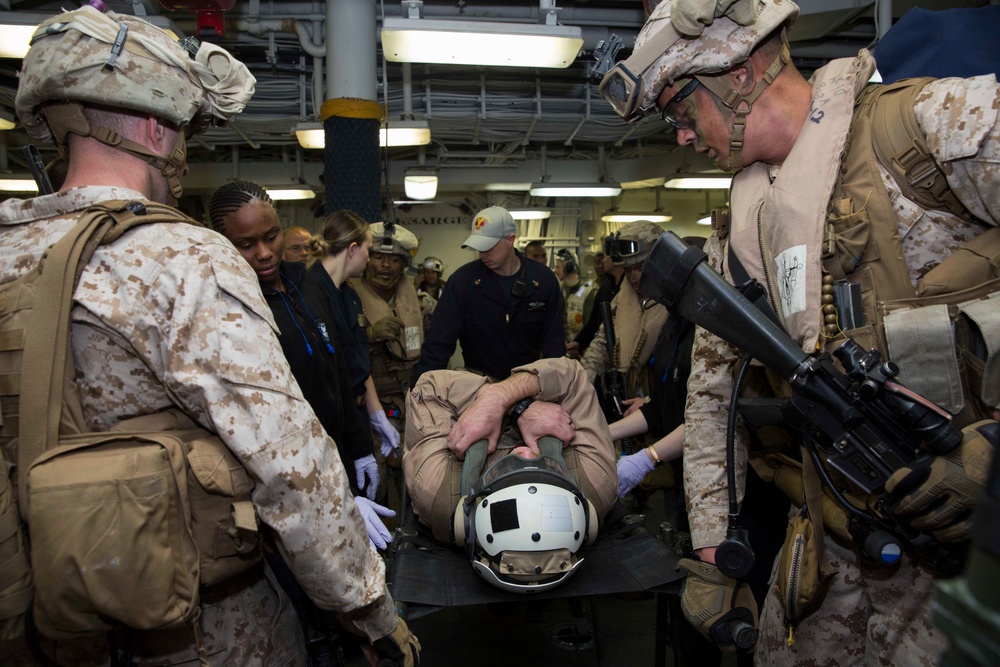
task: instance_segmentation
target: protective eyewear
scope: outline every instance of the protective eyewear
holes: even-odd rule
[[[625,239],[620,238],[620,232],[617,232],[605,238],[604,243],[604,254],[612,259],[613,262],[620,263],[626,257],[645,252],[645,243],[639,240]]]
[[[690,117],[690,105],[681,106],[681,102],[691,95],[697,88],[700,84],[699,80],[695,78],[689,81],[684,85],[680,89],[669,101],[663,108],[661,118],[676,130],[687,130],[692,129],[694,120]]]

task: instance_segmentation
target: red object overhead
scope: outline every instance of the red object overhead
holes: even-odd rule
[[[194,11],[196,16],[197,37],[221,37],[224,30],[224,13],[235,5],[235,0],[160,0],[160,4],[167,10],[176,11]]]

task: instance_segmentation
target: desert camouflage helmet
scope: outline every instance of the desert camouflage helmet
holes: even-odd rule
[[[142,19],[86,6],[48,19],[36,29],[23,65],[15,103],[18,116],[31,137],[65,148],[68,133],[87,136],[145,160],[159,168],[168,181],[175,198],[181,195],[180,176],[186,169],[185,133],[197,132],[209,124],[220,125],[243,109],[254,92],[255,79],[243,64],[214,44],[199,44],[197,51],[185,49],[165,32]],[[182,128],[171,155],[161,156],[107,128],[93,127],[81,105],[99,105],[113,111],[117,109],[146,113]]]
[[[383,253],[400,255],[404,257],[408,266],[412,259],[413,253],[417,248],[419,243],[415,235],[398,224],[392,224],[391,250],[384,247],[385,225],[381,222],[371,223],[371,230],[373,238],[371,253]]]
[[[623,226],[618,232],[608,237],[616,247],[608,254],[612,256],[615,264],[626,268],[637,265],[645,261],[656,242],[663,235],[663,229],[654,223],[647,221],[636,221]]]
[[[715,5],[715,1],[663,0],[652,13],[636,38],[635,53],[646,45],[662,54],[642,72],[635,72],[642,77],[642,95],[638,102],[641,109],[654,108],[663,88],[681,79],[724,72],[747,59],[755,47],[776,30],[785,25],[790,25],[798,15],[799,7],[790,0],[750,0],[755,6],[755,12],[738,18],[746,22],[755,13],[755,18],[746,25],[739,23],[727,14],[713,18],[711,12],[699,22],[710,21],[697,36],[682,35],[678,28],[688,34],[696,30],[692,27],[692,5]],[[671,16],[672,9],[678,16]]]
[[[88,5],[79,9],[55,16],[42,23],[32,36],[30,48],[24,60],[16,100],[17,113],[29,134],[37,140],[52,141],[53,137],[41,109],[48,103],[74,101],[145,112],[181,126],[192,125],[201,130],[206,120],[225,121],[240,112],[253,94],[255,80],[244,65],[219,46],[203,43],[193,57],[165,32],[140,18],[110,12],[102,13]],[[124,27],[120,52],[113,52]]]

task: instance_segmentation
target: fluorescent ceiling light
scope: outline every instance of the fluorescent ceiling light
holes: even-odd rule
[[[312,189],[306,188],[276,187],[272,188],[266,188],[267,192],[271,199],[276,201],[295,200],[314,199],[317,195]]]
[[[628,223],[640,221],[646,221],[656,223],[664,223],[672,220],[672,216],[660,213],[640,213],[618,212],[608,212],[602,216],[601,220],[605,222]]]
[[[706,176],[702,177],[678,177],[667,180],[663,187],[669,189],[729,189],[732,180],[732,176]]]
[[[487,191],[514,192],[525,192],[529,191],[532,185],[531,183],[489,183],[482,188]]]
[[[573,62],[583,46],[582,28],[569,26],[454,20],[419,19],[387,17],[382,21],[381,40],[384,55],[387,61],[465,65],[566,68]]]
[[[26,178],[0,177],[0,191],[8,192],[21,193],[38,192],[38,188],[36,182],[32,179]]]
[[[55,15],[35,12],[0,12],[0,58],[16,58],[23,59],[29,48],[31,38],[40,23]],[[176,41],[183,36],[183,32],[179,30],[173,21],[162,15],[149,15],[140,17],[162,29]]]
[[[530,195],[536,197],[614,197],[621,193],[621,186],[615,183],[536,183],[530,187]]]
[[[509,209],[509,212],[514,220],[539,220],[548,219],[551,215],[551,211],[543,209]]]
[[[708,215],[697,220],[695,224],[702,225],[712,225],[712,220],[711,215]]]
[[[422,145],[429,144],[431,135],[427,122],[422,120],[414,121],[391,121],[387,127],[380,128],[380,147],[387,147]],[[325,131],[320,123],[299,123],[295,129],[297,139],[302,147],[308,149],[323,149],[325,145]]]
[[[438,177],[436,173],[430,172],[410,171],[404,177],[404,188],[406,196],[410,199],[415,200],[431,200],[436,196],[438,187]]]
[[[0,131],[13,129],[15,125],[13,113],[7,112],[6,110],[0,109]]]

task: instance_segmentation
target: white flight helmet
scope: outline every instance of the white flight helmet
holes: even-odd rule
[[[495,461],[469,489],[463,487],[465,495],[456,509],[455,519],[456,543],[467,548],[473,570],[489,583],[508,592],[529,593],[548,590],[566,581],[584,561],[576,555],[582,547],[596,538],[598,523],[595,511],[579,489],[562,458],[562,443],[552,438],[544,438],[540,445],[543,455],[537,459],[528,459],[512,454]],[[467,452],[463,482],[474,476],[469,467],[482,469],[482,462],[485,458],[485,440],[480,454]]]

